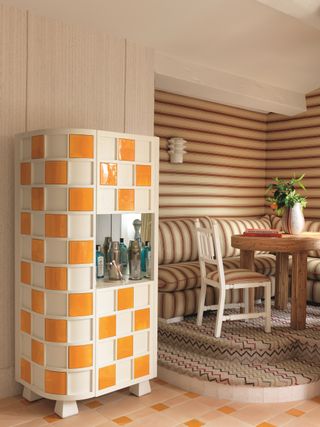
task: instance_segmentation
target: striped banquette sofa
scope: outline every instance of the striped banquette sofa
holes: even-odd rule
[[[200,289],[200,270],[198,258],[196,238],[194,228],[194,218],[174,218],[170,219],[161,219],[159,223],[159,268],[158,291],[159,316],[169,321],[179,321],[184,316],[193,314],[197,312],[197,306]],[[281,222],[279,217],[266,215],[258,218],[215,218],[218,223],[224,263],[225,268],[236,268],[240,266],[240,251],[231,246],[231,235],[240,234],[247,228],[274,228],[281,229]],[[310,302],[320,303],[320,252],[313,251],[308,258],[308,286],[307,295]],[[275,255],[263,252],[255,252],[255,270],[269,276],[272,282],[272,295],[274,295],[275,281]],[[208,286],[206,305],[214,304],[217,300],[217,291]],[[306,223],[306,231],[320,231],[320,220],[313,221],[309,220]],[[239,290],[232,290],[227,293],[227,302],[239,302]],[[204,227],[210,227],[210,222],[208,218],[204,217],[199,219]],[[263,295],[262,288],[257,288],[255,296],[259,300]]]

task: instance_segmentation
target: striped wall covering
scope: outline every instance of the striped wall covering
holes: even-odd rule
[[[177,95],[156,90],[155,99],[155,135],[160,137],[160,216],[165,217],[224,216],[228,217],[233,216],[242,217],[264,215],[264,198],[266,155],[266,127],[267,115],[242,109]],[[188,141],[187,150],[183,164],[170,164],[167,150],[167,139],[174,136],[184,138]]]
[[[268,114],[267,131],[267,167],[266,174],[268,183],[275,176],[286,178],[293,176],[294,172],[298,176],[303,173],[306,175],[304,182],[307,188],[306,195],[308,198],[308,206],[305,211],[305,216],[309,218],[320,218],[320,89],[312,92],[307,97],[307,111],[293,117],[289,117],[273,114]]]

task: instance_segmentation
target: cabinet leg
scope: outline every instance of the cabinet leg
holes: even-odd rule
[[[39,395],[35,393],[26,387],[23,388],[23,392],[22,394],[23,398],[30,402],[33,402],[41,399],[43,398]]]
[[[140,397],[146,394],[151,393],[151,388],[150,383],[149,381],[145,381],[134,385],[130,387],[130,392],[135,395],[139,397]]]
[[[77,403],[76,401],[56,401],[55,408],[54,410],[56,414],[60,416],[61,418],[65,418],[74,415],[78,414],[78,410]]]

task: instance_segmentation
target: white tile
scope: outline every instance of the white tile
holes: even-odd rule
[[[47,187],[45,191],[46,191],[46,197],[45,195],[46,205],[46,210],[49,211],[67,211],[67,189],[65,188],[49,188]]]
[[[68,168],[69,177],[69,181],[68,181],[70,185],[91,185],[94,183],[93,176],[93,169],[94,163],[87,161],[69,161]]]
[[[92,289],[92,275],[93,269],[89,267],[73,267],[75,268],[70,267],[68,270],[68,289],[71,290],[87,290]]]
[[[42,317],[35,314],[32,314],[32,335],[40,339],[44,339],[44,320]]]
[[[32,216],[32,233],[34,236],[38,236],[40,237],[44,236],[44,214],[38,213],[33,213]]]
[[[151,158],[150,141],[144,140],[136,140],[135,145],[135,153],[136,161],[139,162],[150,162]]]
[[[59,135],[46,135],[46,159],[66,158],[68,154],[67,150],[68,144],[68,135],[64,135],[63,134]]]
[[[22,308],[31,309],[31,290],[30,286],[21,285],[20,288],[20,299]]]
[[[42,161],[38,161],[36,162],[32,162],[32,183],[35,184],[43,184],[44,182],[44,162]]]
[[[69,215],[69,228],[68,226],[69,234],[69,238],[84,238],[84,239],[93,237],[93,215],[87,214],[72,214],[74,215]]]
[[[126,383],[131,380],[132,376],[132,360],[121,360],[116,362],[116,381],[117,385],[125,384]]]
[[[21,188],[21,209],[28,210],[32,209],[31,208],[31,189],[29,188]]]
[[[133,165],[129,164],[118,164],[118,186],[121,187],[129,187],[133,186],[134,182],[133,178],[134,176],[134,172]]]
[[[63,316],[67,316],[67,294],[59,292],[46,292],[46,315]]]
[[[107,188],[103,188],[99,187],[97,193],[97,212],[98,214],[102,214],[106,213],[113,212],[116,210],[116,191],[115,189]]]
[[[33,286],[41,287],[44,288],[44,281],[45,283],[44,276],[44,265],[39,263],[33,263],[32,266],[32,282]]]
[[[92,340],[93,331],[93,327],[92,319],[83,319],[81,320],[69,320],[68,323],[68,342],[71,343],[80,343],[87,342]]]
[[[112,314],[114,312],[115,308],[115,292],[112,290],[98,290],[96,293],[96,302],[97,316],[108,314]]]
[[[31,158],[31,138],[25,138],[21,140],[21,160],[30,160]]]
[[[138,332],[134,334],[134,354],[135,356],[142,355],[149,352],[150,350],[149,341],[150,337],[149,332],[143,331],[142,332]]]
[[[31,239],[30,237],[22,236],[20,237],[21,253],[21,257],[25,259],[31,260]]]
[[[46,252],[46,261],[47,263],[56,264],[67,264],[67,241],[65,240],[53,239],[47,239],[45,240]]]
[[[99,366],[106,365],[109,363],[113,362],[115,359],[115,342],[112,338],[111,340],[104,341],[102,342],[98,342],[96,347],[97,351],[96,358],[97,356],[97,362]]]
[[[99,161],[114,160],[116,159],[116,142],[115,138],[106,137],[100,134],[99,136],[98,134],[98,140],[97,147],[98,159]]]
[[[132,331],[132,314],[134,314],[130,311],[126,312],[118,312],[117,315],[116,327],[117,329],[117,336],[125,336],[131,333]]]
[[[80,372],[69,372],[68,375],[68,395],[75,395],[79,394],[82,395],[88,393],[92,391],[92,371],[84,371]]]
[[[142,212],[149,211],[151,207],[150,205],[151,197],[151,191],[150,189],[142,188],[137,188],[135,191],[135,210],[139,212]]]
[[[150,304],[149,289],[149,285],[140,285],[135,287],[134,298],[134,308],[141,308],[146,306]]]
[[[66,368],[67,366],[67,347],[65,346],[61,346],[49,344],[45,344],[46,366],[49,368]]]
[[[32,380],[32,384],[41,390],[44,390],[44,368],[36,364],[32,364],[32,374],[31,376]]]
[[[28,335],[24,334],[20,334],[20,343],[21,349],[20,347],[21,355],[22,356],[31,359],[31,337]]]

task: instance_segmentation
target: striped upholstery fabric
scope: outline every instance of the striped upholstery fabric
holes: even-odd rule
[[[255,271],[268,276],[274,276],[276,267],[276,257],[272,254],[267,253],[261,254],[256,255],[254,259]],[[240,268],[240,257],[232,257],[230,258],[225,258],[223,261],[225,268],[230,269]]]
[[[269,278],[259,273],[246,269],[232,269],[224,271],[226,284],[230,285],[244,283],[263,283],[271,280]],[[208,274],[207,277],[215,282],[219,282],[219,278],[218,271],[213,271]]]

